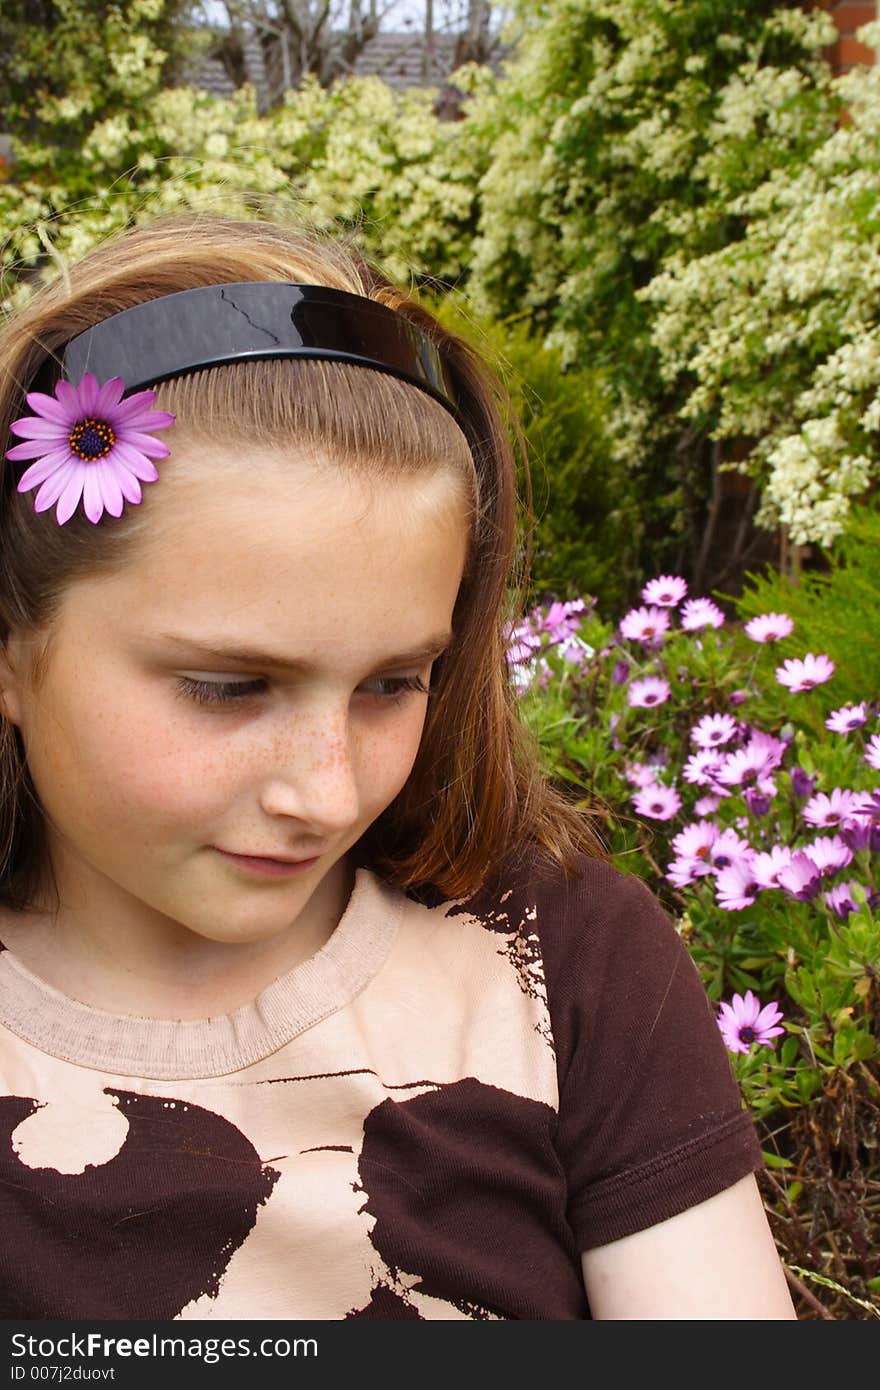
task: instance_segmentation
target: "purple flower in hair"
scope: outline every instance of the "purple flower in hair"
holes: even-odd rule
[[[34,507],[39,513],[56,504],[56,522],[66,524],[82,500],[86,517],[97,524],[104,511],[120,517],[125,501],[136,504],[142,501],[141,481],[154,482],[159,475],[151,459],[168,457],[170,449],[148,432],[173,425],[175,415],[152,408],[157,393],[153,390],[140,391],[123,401],[124,380],[115,376],[100,386],[92,373],[86,372],[77,387],[62,379],[56,384],[54,397],[36,391],[25,397],[34,414],[12,421],[10,431],[26,440],[5,452],[10,460],[35,459],[22,475],[16,489],[22,493],[38,487]]]

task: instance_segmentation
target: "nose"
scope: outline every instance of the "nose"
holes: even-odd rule
[[[309,825],[315,835],[323,839],[346,832],[356,823],[360,810],[355,761],[344,714],[325,713],[298,717],[292,729],[289,723],[274,738],[270,749],[269,770],[264,780],[261,796],[261,808],[269,815],[290,817]]]

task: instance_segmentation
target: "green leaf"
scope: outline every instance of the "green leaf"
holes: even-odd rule
[[[767,1167],[773,1169],[789,1169],[795,1167],[791,1160],[762,1149],[762,1156]]]

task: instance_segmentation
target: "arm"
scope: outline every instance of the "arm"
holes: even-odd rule
[[[716,1195],[652,1227],[582,1253],[583,1278],[593,1318],[605,1320],[640,1319],[797,1319],[754,1175],[750,1174]]]

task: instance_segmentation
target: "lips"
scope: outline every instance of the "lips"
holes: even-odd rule
[[[261,860],[268,862],[295,864],[310,862],[320,857],[318,854],[294,858],[289,856],[279,855],[251,854],[253,853],[224,850],[220,847],[222,853],[228,854],[234,857]]]

